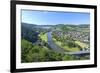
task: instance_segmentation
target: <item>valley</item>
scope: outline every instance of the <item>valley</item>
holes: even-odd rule
[[[21,27],[21,53],[22,61],[21,61],[22,63],[31,62],[38,62],[55,61],[61,61],[78,60],[86,60],[90,58],[90,29],[89,24],[71,25],[73,24],[64,24],[48,25],[39,25],[35,24],[21,23],[22,24]]]

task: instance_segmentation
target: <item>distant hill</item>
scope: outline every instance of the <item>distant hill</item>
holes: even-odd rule
[[[26,23],[21,23],[21,26],[24,27],[30,28],[30,29],[34,27],[35,25],[36,27],[36,24],[32,24]]]

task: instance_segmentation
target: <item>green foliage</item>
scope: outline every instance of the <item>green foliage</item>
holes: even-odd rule
[[[65,61],[66,60],[74,60],[75,57],[70,55],[67,55],[61,58]]]
[[[30,57],[31,52],[30,54],[30,49],[33,47],[32,43],[27,41],[28,40],[22,39],[21,42],[21,54],[22,62],[26,62],[31,61],[31,55]]]
[[[38,39],[38,32],[34,31],[36,30],[31,28],[35,26],[31,24],[28,24],[22,23],[21,28],[21,38],[24,39],[25,39],[33,43],[37,41]]]
[[[44,46],[34,45],[30,42],[24,39],[22,39],[21,44],[21,52],[22,62],[21,60],[22,63],[33,62],[39,62],[52,61],[57,61],[70,60],[74,60],[75,58],[74,59],[72,55],[66,55],[61,53],[55,52],[47,48],[42,47]]]
[[[50,48],[49,44],[48,46],[48,41],[47,34],[45,34],[53,29],[50,29],[36,28],[35,29],[36,25],[34,25],[22,23],[21,32],[21,62],[23,63],[38,62],[56,61],[62,61],[77,60],[82,60],[89,59],[89,56],[83,57],[77,57],[73,55],[68,55],[64,54],[64,52],[62,53],[56,52]],[[68,51],[79,51],[81,47],[81,44],[83,47],[83,44],[79,42],[75,42],[77,41],[73,39],[74,38],[69,35],[70,36],[66,36],[69,34],[65,33],[69,31],[69,32],[78,31],[76,30],[80,31],[81,34],[85,36],[88,36],[89,30],[90,29],[84,30],[87,28],[84,26],[80,26],[80,29],[79,26],[73,25],[68,25],[58,24],[60,25],[55,25],[55,31],[53,31],[52,35],[53,35],[52,37],[54,42],[59,46],[65,50]],[[41,27],[40,25],[39,27]],[[82,27],[82,31],[81,29]],[[56,32],[57,30],[57,34]]]

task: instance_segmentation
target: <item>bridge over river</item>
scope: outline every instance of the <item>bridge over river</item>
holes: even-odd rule
[[[48,32],[47,34],[48,40],[48,44],[53,50],[57,52],[62,53],[73,55],[89,55],[90,53],[90,51],[83,51],[71,52],[67,52],[62,48],[57,45],[53,42],[51,33],[53,32]]]

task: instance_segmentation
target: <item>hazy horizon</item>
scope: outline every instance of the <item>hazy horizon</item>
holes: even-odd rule
[[[91,25],[89,24],[53,24],[54,25]],[[32,23],[20,22],[23,23],[36,25],[42,25],[40,24],[36,24]],[[45,23],[45,25],[46,25],[46,24]],[[48,25],[48,24],[47,23],[47,25]],[[50,25],[50,24],[49,23],[49,25]],[[51,24],[51,25],[52,25],[52,24]]]

